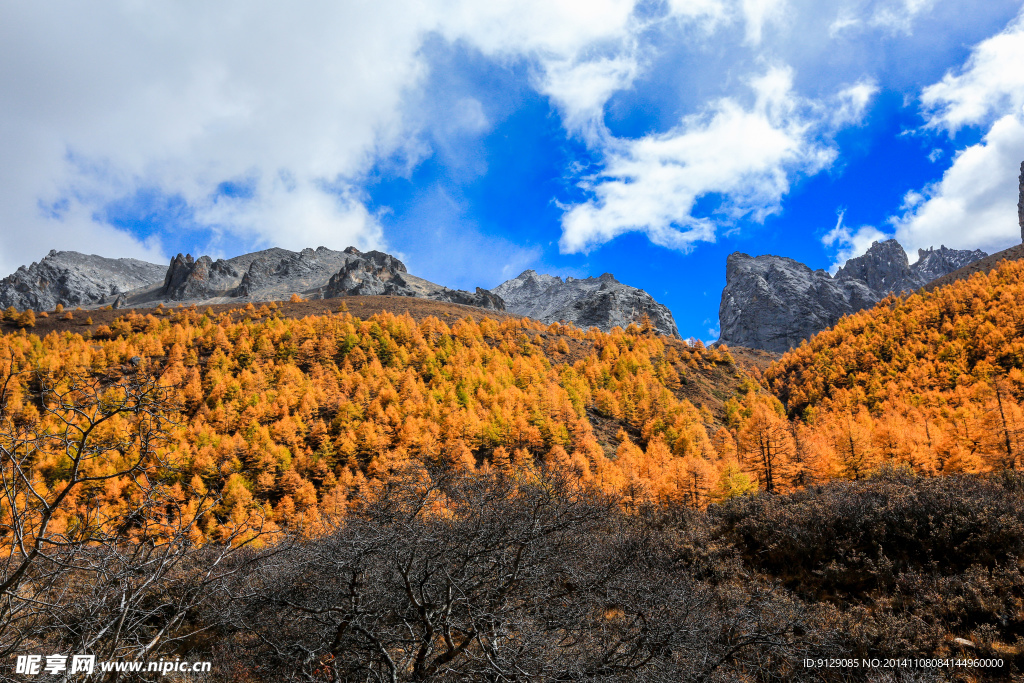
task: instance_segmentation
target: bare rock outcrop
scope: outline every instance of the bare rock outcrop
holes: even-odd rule
[[[163,287],[157,291],[135,292],[130,300],[135,306],[159,300],[198,303],[228,303],[234,301],[267,301],[287,299],[293,294],[315,297],[331,276],[349,260],[350,256],[345,252],[319,247],[297,252],[275,248],[250,253],[229,259],[214,260],[205,255],[194,260],[190,255],[177,255],[171,262],[167,270]]]
[[[0,281],[0,308],[14,307],[19,310],[52,310],[58,304],[68,307],[88,307],[112,303],[118,296],[135,289],[159,283],[164,273],[164,266],[128,258],[112,259],[70,251],[51,250],[42,260],[20,268],[14,273]]]
[[[432,298],[439,301],[504,311],[507,307],[501,297],[488,290],[476,287],[474,292],[469,292],[465,290],[453,290],[445,288],[435,294]]]
[[[306,298],[377,294],[417,297],[504,311],[504,303],[499,296],[477,287],[475,292],[451,289],[409,274],[404,264],[392,255],[377,251],[362,252],[354,247],[336,251],[322,247],[294,252],[276,247],[227,259],[178,254],[165,266],[129,259],[109,259],[70,252],[52,252],[40,262],[24,267],[0,282],[0,300],[5,308],[48,310],[57,305],[92,307],[108,305],[118,308],[154,306],[158,303],[207,304],[286,300],[296,293]]]
[[[891,293],[915,291],[931,281],[987,256],[986,252],[947,249],[944,245],[938,249],[919,250],[918,261],[911,265],[903,248],[894,240],[874,243],[864,255],[850,260],[833,277],[823,270],[812,271],[809,267],[792,259],[770,255],[753,257],[740,253],[733,253],[727,260],[727,284],[723,291],[720,307],[720,341],[730,344],[779,352],[784,352],[820,331],[836,324],[842,316],[870,307]]]
[[[328,298],[349,295],[379,295],[416,296],[416,292],[403,276],[408,274],[406,266],[398,259],[386,253],[375,251],[362,253],[350,246],[346,251],[351,257],[336,274],[332,276],[324,290],[324,296]]]
[[[1022,162],[1019,180],[1019,190],[1018,213],[1018,219],[1021,230],[1022,237],[1022,241],[1024,241],[1024,162]]]
[[[616,326],[625,327],[634,322],[639,323],[646,314],[659,333],[678,337],[678,329],[669,309],[643,290],[620,283],[610,273],[583,279],[568,277],[563,281],[560,277],[537,273],[533,270],[528,270],[491,290],[504,300],[508,311],[549,323],[563,321],[584,328],[594,326],[606,332]]]
[[[987,257],[987,253],[980,250],[960,250],[950,249],[942,245],[939,249],[929,248],[928,250],[918,249],[919,260],[910,267],[921,283],[918,287],[923,286],[940,277],[944,276]]]
[[[896,240],[887,240],[882,242],[874,242],[864,255],[848,260],[844,266],[839,268],[835,275],[835,280],[840,282],[855,281],[865,284],[873,293],[912,291],[926,283],[920,280],[912,270],[906,252]]]
[[[194,260],[190,254],[183,255],[179,253],[171,262],[165,275],[164,284],[161,294],[169,301],[201,300],[225,295],[234,288],[241,273],[230,263],[220,259],[214,261],[207,255]]]
[[[866,284],[853,279],[843,281],[835,280],[824,270],[813,271],[805,265],[792,259],[770,255],[754,257],[736,252],[727,258],[727,284],[723,292],[720,307],[720,341],[728,344],[775,351],[785,351],[818,331],[832,326],[844,315],[874,304],[878,300]]]
[[[323,290],[323,296],[327,298],[350,295],[384,295],[418,297],[497,310],[506,310],[502,298],[478,287],[475,292],[447,288],[409,274],[405,265],[399,259],[380,251],[361,252],[350,246],[345,252],[350,257],[342,268],[332,276]]]

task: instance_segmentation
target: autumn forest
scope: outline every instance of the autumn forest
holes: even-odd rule
[[[423,680],[871,680],[882,671],[807,669],[807,657],[985,657],[1003,662],[994,670],[923,672],[953,680],[1000,679],[1024,668],[1024,373],[1024,262],[1003,262],[997,269],[930,291],[895,297],[849,317],[768,365],[751,362],[734,349],[658,336],[647,320],[607,333],[452,307],[453,315],[414,315],[402,304],[362,317],[343,300],[307,302],[320,308],[301,317],[289,314],[289,302],[237,308],[165,308],[110,314],[107,321],[75,329],[88,311],[5,312],[7,334],[0,338],[0,533],[7,549],[0,577],[0,655],[50,648],[143,659],[204,656],[220,667],[216,680],[418,681]],[[36,335],[42,319],[68,319],[69,327]]]

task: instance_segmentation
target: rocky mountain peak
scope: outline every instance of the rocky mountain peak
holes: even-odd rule
[[[882,242],[874,241],[864,255],[850,259],[845,265],[838,270],[835,276],[836,280],[858,280],[877,292],[896,292],[913,290],[924,284],[917,279],[911,270],[908,257],[901,245],[894,238]]]
[[[0,299],[4,306],[50,310],[58,304],[87,306],[146,307],[162,302],[206,304],[287,300],[293,293],[309,298],[361,295],[411,296],[496,310],[508,310],[548,322],[566,321],[584,328],[595,326],[604,330],[640,322],[646,314],[660,333],[679,336],[670,311],[642,290],[620,283],[611,272],[588,278],[559,277],[527,269],[492,292],[478,287],[471,291],[449,289],[409,273],[405,264],[393,255],[377,250],[363,251],[351,246],[340,252],[322,247],[294,251],[273,248],[225,259],[179,252],[166,266],[124,259],[111,259],[53,250],[40,262],[20,269],[0,283]],[[515,306],[507,306],[506,295]]]
[[[917,290],[932,280],[987,256],[984,252],[948,249],[944,245],[937,249],[919,250],[917,263],[910,264],[906,253],[895,239],[874,243],[864,255],[849,260],[833,277],[823,270],[813,271],[804,264],[789,258],[770,255],[754,257],[736,252],[727,259],[727,282],[720,305],[721,341],[734,345],[784,352],[816,333],[833,325],[844,315],[870,307],[889,294]]]
[[[194,260],[190,253],[183,256],[180,252],[171,262],[166,272],[161,293],[167,300],[178,301],[201,299],[222,296],[237,285],[237,280],[242,274],[230,263],[220,259],[214,261],[207,255]]]
[[[910,267],[925,284],[981,259],[987,257],[986,253],[980,250],[971,251],[950,249],[943,245],[938,249],[918,249],[918,261]]]
[[[5,308],[49,310],[58,304],[87,306],[144,307],[170,301],[201,304],[287,300],[293,293],[309,298],[362,294],[384,294],[419,297],[504,311],[504,303],[499,296],[477,287],[475,292],[450,289],[409,274],[404,263],[392,255],[376,250],[363,252],[353,246],[337,252],[322,246],[296,252],[278,248],[272,248],[227,259],[178,253],[166,266],[127,259],[111,259],[53,250],[39,263],[20,267],[17,272],[0,282],[0,300]]]
[[[350,257],[338,272],[331,277],[323,291],[326,298],[349,295],[385,295],[416,296],[409,288],[407,281],[401,276],[407,272],[404,263],[388,254],[377,251],[371,251],[364,254],[351,247],[345,251]]]
[[[1024,241],[1024,161],[1021,164],[1021,169],[1019,179],[1019,190],[1018,213],[1018,219],[1021,230],[1022,237],[1022,241]]]
[[[404,263],[391,255],[376,250],[363,253],[350,246],[344,253],[348,255],[348,259],[341,269],[333,275],[323,289],[323,296],[330,297],[353,295],[382,295],[418,297],[497,310],[505,310],[505,303],[500,297],[478,287],[475,292],[449,289],[409,274]]]
[[[618,282],[612,274],[606,272],[600,276],[580,279],[567,276],[563,282],[561,277],[538,273],[531,269],[491,290],[503,299],[507,310],[546,322],[571,322],[581,328],[595,327],[607,331],[616,326],[626,327],[633,322],[639,323],[645,314],[649,316],[656,329],[662,334],[678,336],[676,324],[669,310],[644,291]]]
[[[20,266],[16,272],[0,281],[0,308],[14,307],[19,310],[51,310],[59,303],[65,306],[95,306],[114,301],[121,294],[160,280],[164,270],[164,266],[128,258],[113,259],[71,251],[50,250],[44,258],[27,266]]]

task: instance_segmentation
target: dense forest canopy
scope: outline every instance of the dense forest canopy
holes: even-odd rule
[[[1016,665],[1022,626],[1020,443],[1024,426],[1021,321],[1024,267],[1013,263],[934,292],[888,299],[875,309],[849,316],[761,373],[728,350],[661,337],[647,323],[606,333],[507,317],[421,318],[385,311],[359,318],[342,307],[290,319],[279,304],[230,309],[165,308],[105,317],[85,331],[32,335],[36,314],[7,315],[20,330],[0,337],[1,534],[9,550],[1,575],[0,656],[30,648],[75,648],[137,659],[199,651],[232,664],[225,680],[489,680],[509,667],[566,680],[772,680],[776,677],[843,680],[846,673],[801,669],[802,658],[840,656],[945,656],[968,649]]]
[[[153,376],[168,395],[168,430],[159,448],[166,467],[159,477],[183,502],[215,493],[219,506],[203,514],[197,536],[221,538],[254,511],[272,528],[301,524],[313,528],[343,514],[353,493],[372,491],[410,461],[471,471],[497,470],[528,477],[540,467],[561,470],[604,491],[622,494],[625,505],[670,501],[696,507],[755,490],[783,492],[835,478],[861,479],[881,467],[907,467],[922,474],[986,472],[1018,467],[1024,445],[1024,344],[1021,340],[1024,264],[1013,262],[933,292],[886,299],[878,308],[853,315],[786,355],[766,372],[763,388],[755,371],[738,368],[728,349],[683,343],[656,335],[649,325],[606,333],[520,319],[415,319],[383,311],[363,320],[343,310],[295,319],[284,317],[277,305],[228,310],[158,309],[148,314],[128,313],[84,336],[67,332],[38,337],[24,331],[0,337],[0,358],[6,378],[4,420],[45,433],[74,415],[43,411],[35,387],[42,381],[59,383],[84,375],[119,377],[127,368]],[[696,406],[685,397],[685,385],[706,368],[720,368],[736,380],[720,411]],[[67,465],[67,453],[40,444],[30,468],[46,487],[57,491]],[[117,478],[90,487],[88,500],[116,509],[132,488]],[[73,496],[55,514],[55,524],[66,524],[77,515]],[[119,417],[103,426],[109,433],[132,429],[132,421]]]
[[[514,471],[525,476],[540,465],[562,469],[602,489],[626,492],[627,502],[676,499],[694,505],[755,488],[754,479],[741,471],[733,436],[707,411],[676,395],[691,368],[721,365],[736,371],[728,351],[676,343],[635,325],[609,334],[523,320],[460,319],[450,325],[430,316],[422,322],[385,312],[362,321],[345,312],[287,320],[270,306],[217,314],[184,309],[127,314],[88,337],[65,332],[40,338],[22,332],[0,338],[0,358],[7,376],[5,420],[43,432],[75,416],[62,412],[41,413],[35,388],[41,378],[119,375],[127,368],[152,374],[167,392],[174,408],[166,417],[173,424],[160,448],[168,470],[158,476],[184,500],[219,491],[221,504],[203,519],[199,533],[216,539],[220,525],[243,519],[254,509],[271,525],[317,524],[343,513],[353,492],[382,486],[390,472],[412,460],[457,468]],[[42,446],[30,465],[47,487],[57,486],[64,476],[68,454]],[[115,507],[131,487],[113,479],[88,491],[89,501]],[[595,421],[615,425],[614,437],[600,444],[591,424]],[[57,514],[61,525],[76,515],[72,499]],[[116,418],[106,430],[130,429],[132,422]]]
[[[929,292],[888,298],[873,309],[851,315],[786,355],[766,373],[766,385],[785,403],[805,441],[808,457],[824,462],[823,471],[827,475],[859,478],[882,464],[902,464],[922,473],[980,472],[1020,467],[1024,442],[1024,413],[1021,408],[1024,382],[1024,262],[1004,261],[995,269]]]

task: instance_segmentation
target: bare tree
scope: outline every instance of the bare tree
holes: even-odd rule
[[[332,681],[639,681],[730,680],[748,652],[767,647],[790,648],[795,610],[772,590],[735,597],[679,567],[672,532],[657,532],[634,515],[621,514],[613,501],[551,477],[531,484],[481,474],[450,480],[413,471],[391,481],[387,491],[356,509],[342,528],[327,536],[252,556],[211,606],[223,619],[224,646],[244,649],[246,661],[260,663],[246,672],[261,680]]]
[[[176,413],[174,393],[137,359],[105,375],[74,369],[50,374],[39,370],[20,371],[9,362],[0,378],[0,536],[4,550],[0,563],[0,659],[46,646],[113,658],[146,659],[203,629],[189,623],[193,611],[225,575],[224,559],[261,532],[258,520],[251,520],[218,543],[202,547],[193,540],[197,522],[219,502],[184,488],[184,498],[171,488],[179,473],[173,463],[161,455]],[[97,492],[112,479],[124,486],[117,506],[97,503]]]

